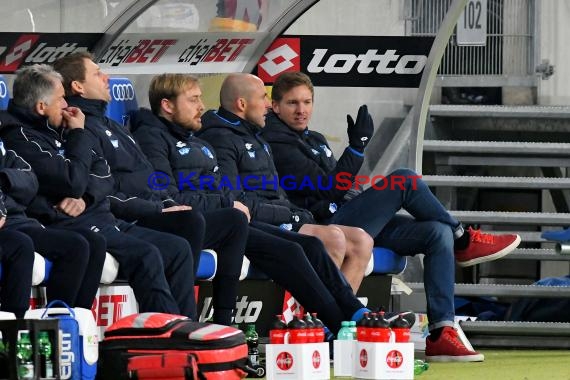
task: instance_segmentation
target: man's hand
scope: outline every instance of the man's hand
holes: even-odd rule
[[[251,217],[249,209],[246,205],[241,202],[237,201],[234,201],[233,207],[243,212],[246,216],[249,222],[251,221]]]
[[[85,211],[86,205],[83,199],[79,198],[80,199],[72,198],[64,198],[60,203],[55,206],[64,213],[72,217],[76,217],[80,215]]]
[[[191,206],[183,205],[175,205],[177,206],[172,206],[162,209],[162,212],[170,212],[187,211],[192,210],[192,208]]]
[[[361,105],[358,111],[357,117],[355,122],[350,115],[347,115],[347,132],[349,139],[349,145],[356,150],[363,152],[374,132],[374,128],[373,121],[369,113],[366,105]]]
[[[63,127],[71,129],[84,129],[85,116],[79,108],[75,107],[68,107],[62,110],[63,122]]]
[[[0,220],[0,230],[3,227],[6,221],[6,217],[1,217]]]

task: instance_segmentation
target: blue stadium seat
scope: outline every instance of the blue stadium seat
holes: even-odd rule
[[[32,285],[35,286],[41,284],[45,282],[49,279],[49,274],[51,270],[52,264],[49,260],[47,260],[37,253],[35,253],[34,263],[32,275]],[[2,265],[0,262],[0,281],[2,278]]]
[[[404,271],[406,267],[407,261],[406,257],[399,255],[388,249],[380,247],[374,247],[373,250],[372,263],[371,274],[398,274]]]
[[[398,255],[392,251],[388,249],[380,247],[374,247],[372,256],[365,274],[366,276],[373,275],[391,275],[398,274],[404,271],[406,267],[407,261],[406,257]],[[240,279],[253,279],[258,280],[270,278],[254,266],[245,258],[242,268]]]
[[[207,249],[202,251],[196,279],[209,281],[213,279],[217,270],[217,255],[215,251]],[[35,286],[45,283],[49,278],[49,274],[52,266],[51,262],[40,255],[36,253],[35,255],[32,279],[32,285]],[[110,284],[117,279],[118,269],[118,262],[117,264],[109,253],[107,259],[105,262],[101,282],[103,284]],[[2,266],[0,262],[0,281],[2,277]]]
[[[205,249],[201,251],[200,261],[196,277],[197,280],[212,280],[217,272],[217,255],[215,251],[209,249]]]
[[[128,124],[129,112],[138,109],[138,105],[134,87],[131,81],[127,78],[109,78],[109,86],[111,94],[111,100],[107,107],[106,116],[125,126]]]
[[[8,85],[4,77],[5,76],[0,75],[0,110],[6,110],[8,106],[9,98],[9,94]]]

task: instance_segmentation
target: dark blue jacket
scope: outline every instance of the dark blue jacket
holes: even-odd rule
[[[168,190],[173,199],[180,204],[189,205],[197,211],[207,211],[232,207],[235,197],[226,189],[220,186],[220,175],[215,152],[211,145],[196,137],[193,132],[159,117],[155,116],[149,109],[142,108],[135,114],[131,115],[131,122],[133,135],[157,172],[163,173],[166,179],[161,182]]]
[[[33,172],[30,165],[13,151],[5,148],[3,141],[0,140],[0,216],[7,217],[5,226],[33,223],[38,223],[26,216],[25,211],[28,206],[36,195],[38,188],[37,178]]]
[[[47,118],[35,114],[10,103],[8,110],[13,119],[4,122],[0,134],[6,146],[15,151],[31,166],[38,179],[39,186],[38,193],[27,209],[29,215],[46,224],[70,225],[90,227],[99,224],[117,223],[110,211],[107,196],[112,190],[114,185],[107,163],[93,151],[92,146],[83,129],[55,129],[48,124]],[[85,211],[77,217],[71,217],[58,210],[55,206],[66,197],[83,199],[87,205]]]
[[[237,200],[241,201],[249,207],[253,220],[278,225],[285,223],[314,223],[314,219],[308,211],[295,206],[288,200],[286,195],[279,185],[279,180],[269,145],[260,135],[260,128],[238,117],[234,114],[220,107],[219,111],[207,111],[202,118],[203,128],[196,135],[205,140],[213,146],[217,155],[220,174],[231,181],[231,189]]]
[[[126,128],[105,116],[106,102],[98,100],[85,99],[81,97],[75,96],[67,98],[69,104],[80,108],[86,116],[85,127],[87,133],[96,152],[106,159],[110,167],[114,179],[115,187],[109,197],[112,211],[117,217],[129,221],[134,221],[139,218],[161,213],[163,208],[176,205],[166,191],[161,191],[151,188],[148,182],[154,172],[152,165],[148,160]]]
[[[271,111],[266,118],[266,125],[262,131],[262,136],[270,144],[274,162],[280,177],[290,176],[295,185],[287,189],[287,193],[291,201],[300,207],[309,209],[320,220],[325,220],[332,216],[329,205],[332,201],[340,206],[350,186],[345,182],[338,183],[337,178],[338,173],[346,173],[351,176],[341,175],[348,180],[353,180],[355,175],[359,172],[364,160],[364,155],[347,146],[337,163],[325,137],[320,133],[306,129],[302,132],[298,132],[290,128]],[[304,181],[309,181],[313,186],[300,186]]]

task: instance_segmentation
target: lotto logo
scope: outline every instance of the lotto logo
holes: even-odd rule
[[[273,83],[279,74],[288,71],[300,71],[301,67],[300,60],[300,54],[301,50],[300,45],[300,38],[277,38],[264,54],[261,58],[258,65],[258,76],[266,83]]]

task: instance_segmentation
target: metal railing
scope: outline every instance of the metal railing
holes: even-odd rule
[[[536,86],[537,77],[535,73],[535,44],[538,39],[536,24],[536,7],[535,0],[487,0],[487,37],[485,46],[458,46],[457,41],[457,31],[453,32],[440,65],[438,73],[438,84],[442,86],[488,86],[497,87],[505,85],[520,86]],[[435,36],[450,5],[453,0],[406,0],[405,11],[406,34],[413,36]]]

